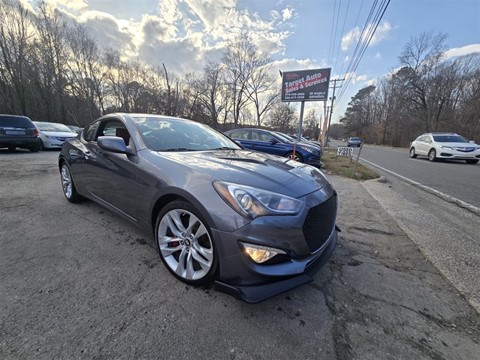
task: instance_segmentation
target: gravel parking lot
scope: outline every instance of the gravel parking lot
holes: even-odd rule
[[[94,203],[69,204],[62,194],[56,160],[59,152],[0,151],[0,359],[130,359],[463,359],[478,359],[480,352],[480,316],[422,255],[393,219],[382,211],[372,196],[357,181],[336,177],[330,178],[339,193],[340,209],[338,224],[342,230],[336,251],[326,267],[317,274],[313,283],[256,305],[250,305],[210,288],[194,288],[181,283],[168,273],[149,241],[149,234],[136,228]]]

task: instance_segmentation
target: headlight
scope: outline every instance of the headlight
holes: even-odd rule
[[[455,150],[451,147],[451,146],[439,146],[443,149]]]
[[[272,215],[292,215],[298,213],[302,206],[302,202],[296,199],[280,194],[247,186],[218,181],[213,183],[214,188],[223,199],[233,208],[242,215],[253,219],[259,216]]]
[[[247,254],[254,262],[259,263],[263,263],[271,259],[277,255],[282,254],[286,254],[284,250],[269,247],[251,244],[240,242],[244,250],[245,254]]]

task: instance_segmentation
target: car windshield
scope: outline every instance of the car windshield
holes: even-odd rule
[[[215,150],[239,150],[241,147],[224,135],[205,125],[192,121],[172,118],[136,116],[133,118],[138,129],[143,137],[148,148],[155,151],[192,151]]]
[[[275,134],[283,140],[288,143],[290,143],[295,142],[293,141],[295,140],[290,137],[284,134],[279,132],[275,132]]]
[[[66,125],[57,123],[38,122],[34,122],[40,131],[62,132],[72,132]]]
[[[440,142],[459,143],[468,143],[468,140],[459,135],[434,135],[433,137],[435,142]]]
[[[350,140],[353,141],[360,141],[360,138],[356,137],[351,137]]]

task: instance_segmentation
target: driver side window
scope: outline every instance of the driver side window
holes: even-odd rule
[[[116,120],[106,120],[100,127],[100,131],[98,132],[98,136],[114,136],[123,138],[126,146],[128,146],[130,141],[130,135],[124,124],[120,121]]]

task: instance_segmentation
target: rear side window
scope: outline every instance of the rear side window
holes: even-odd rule
[[[33,122],[27,117],[19,116],[10,116],[0,115],[0,126],[3,127],[15,127],[30,128],[34,128]]]
[[[242,139],[247,140],[248,138],[248,130],[234,130],[229,133],[230,138],[238,139]]]

